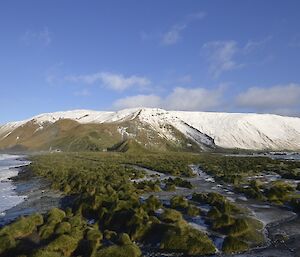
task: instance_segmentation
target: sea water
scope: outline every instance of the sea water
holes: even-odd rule
[[[0,216],[5,216],[5,211],[15,206],[23,201],[27,196],[21,196],[16,194],[15,187],[10,179],[11,178],[18,175],[20,167],[29,164],[29,161],[24,160],[24,156],[16,155],[0,154]]]

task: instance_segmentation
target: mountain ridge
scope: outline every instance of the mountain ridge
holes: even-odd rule
[[[30,134],[34,139],[38,133],[41,137],[49,137],[46,134],[41,136],[46,127],[54,135],[52,139],[55,141],[63,137],[58,128],[56,122],[63,120],[71,120],[78,123],[77,128],[83,134],[81,134],[87,141],[91,140],[98,145],[97,137],[115,144],[119,143],[124,137],[134,139],[145,147],[181,149],[205,150],[214,149],[217,147],[235,149],[262,150],[300,150],[300,118],[282,116],[271,114],[204,112],[168,111],[157,108],[132,108],[113,112],[85,110],[78,110],[40,114],[28,119],[17,122],[10,122],[0,126],[0,149],[6,149],[21,145],[31,148],[30,139]],[[69,137],[68,133],[72,135],[77,141],[76,134],[73,127],[66,130],[64,137]],[[115,140],[106,140],[110,135],[106,127],[111,127],[111,132]],[[99,149],[109,148],[113,145],[103,144]],[[28,127],[30,123],[32,127],[29,133],[24,132]],[[29,139],[24,141],[22,130]],[[46,150],[46,144],[40,148]],[[47,147],[52,144],[50,141]],[[56,135],[53,131],[57,131]],[[95,137],[91,136],[93,133]]]

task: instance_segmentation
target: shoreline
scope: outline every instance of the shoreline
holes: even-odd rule
[[[50,182],[43,178],[37,176],[32,173],[28,168],[28,164],[26,165],[22,165],[18,167],[13,167],[18,170],[18,174],[10,178],[9,179],[14,187],[14,190],[17,196],[23,196],[24,200],[11,208],[4,211],[4,215],[0,217],[0,228],[9,223],[15,220],[19,217],[29,215],[33,213],[40,213],[42,214],[54,207],[64,207],[69,205],[71,201],[72,197],[68,197],[64,196],[61,192],[53,190],[50,186]],[[22,157],[21,156],[22,160],[26,160],[26,157]]]
[[[7,210],[24,201],[26,197],[21,194],[17,194],[15,190],[16,188],[12,181],[12,178],[18,176],[20,168],[31,163],[25,159],[23,155],[19,155],[1,154],[0,157],[0,209],[1,217],[5,216],[6,210]]]

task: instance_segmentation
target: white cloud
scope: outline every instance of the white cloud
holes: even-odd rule
[[[167,31],[162,35],[162,37],[161,41],[163,45],[169,45],[176,44],[179,40],[181,37],[181,35],[182,31],[186,29],[191,22],[202,19],[207,15],[203,12],[197,12],[199,13],[190,14],[180,23],[174,25]]]
[[[187,74],[187,75],[182,76],[177,79],[176,78],[176,83],[185,84],[191,83],[192,81],[193,80],[191,75]]]
[[[102,82],[108,87],[115,90],[123,90],[133,86],[142,87],[144,87],[150,84],[150,80],[144,77],[141,77],[133,75],[128,77],[126,77],[120,74],[104,73],[102,73],[101,76]]]
[[[242,107],[249,108],[260,111],[265,111],[275,113],[289,113],[295,113],[295,107],[300,108],[300,101],[299,103],[300,95],[300,84],[291,83],[286,85],[279,85],[266,88],[258,87],[251,87],[246,91],[240,94],[236,98],[236,103],[238,107]],[[300,112],[299,108],[297,112]]]
[[[186,23],[189,23],[195,20],[199,20],[204,18],[206,17],[206,13],[204,12],[195,12],[197,13],[192,13],[186,16]]]
[[[214,111],[223,110],[238,112],[246,111],[248,112],[271,113],[285,115],[300,115],[300,84],[291,83],[286,85],[280,85],[267,88],[257,87],[253,87],[248,89],[236,96],[230,99],[224,97],[225,91],[228,85],[222,84],[213,89],[209,89],[201,87],[193,88],[176,87],[165,97],[153,94],[142,94],[121,98],[114,102],[113,106],[117,109],[140,107],[146,107],[161,108],[169,110],[198,111]]]
[[[213,41],[206,43],[202,46],[202,50],[206,53],[209,64],[209,70],[214,78],[218,78],[222,73],[233,70],[241,68],[246,64],[239,61],[239,57],[245,58],[248,54],[260,48],[273,38],[269,36],[259,41],[250,40],[243,46],[238,46],[237,42],[233,40],[223,41]]]
[[[76,83],[91,84],[93,84],[101,80],[102,73],[93,73],[95,74],[79,75],[73,75],[67,76],[66,75],[65,80],[68,81]]]
[[[181,87],[176,87],[171,94],[167,96],[165,100],[165,104],[167,109],[178,110],[197,110],[199,111],[210,110],[220,105],[223,89],[219,88],[215,90],[209,90],[205,88],[195,88],[189,89]]]
[[[47,74],[45,78],[45,81],[49,84],[54,84],[55,83],[57,78],[56,77],[55,75],[51,74]]]
[[[168,31],[163,35],[162,39],[162,43],[165,45],[171,45],[177,43],[180,38],[180,35],[181,31],[185,29],[186,27],[185,23],[184,25],[175,25]]]
[[[208,58],[210,65],[209,69],[213,76],[215,78],[219,77],[223,72],[233,70],[241,67],[242,65],[235,60],[236,54],[238,53],[239,49],[236,41],[230,40],[232,41],[215,41],[209,42],[203,45],[202,49],[206,50],[208,55]]]
[[[78,91],[74,92],[74,95],[77,96],[84,96],[82,97],[90,96],[90,92],[86,89],[85,89]]]
[[[45,81],[50,85],[54,85],[59,84],[63,81],[61,77],[61,71],[64,64],[63,62],[57,62],[48,68],[45,72]]]
[[[48,46],[51,44],[52,40],[52,36],[48,28],[46,26],[44,29],[40,31],[36,31],[28,30],[22,35],[21,40],[27,45],[31,45],[37,43],[39,43],[43,45],[44,46]]]
[[[65,80],[72,82],[88,84],[94,84],[98,82],[99,82],[106,87],[117,91],[122,91],[129,88],[134,86],[140,88],[144,88],[149,85],[151,81],[145,77],[138,76],[134,75],[130,76],[127,77],[121,74],[112,73],[106,72],[99,72],[93,74],[74,76],[67,76],[66,75]]]
[[[223,93],[223,85],[218,88],[213,90],[202,88],[189,88],[178,87],[174,88],[170,94],[165,97],[161,97],[156,95],[139,95],[127,97],[119,99],[114,103],[114,107],[121,109],[123,108],[144,107],[157,107],[172,110],[179,110],[200,111],[204,111],[211,110],[220,106]]]
[[[272,107],[285,107],[294,106],[299,104],[300,94],[300,85],[292,83],[285,85],[279,85],[267,88],[255,87],[251,87],[245,92],[238,95],[237,99],[237,103],[242,106],[251,107],[261,108]]]
[[[118,109],[130,108],[139,107],[150,107],[148,108],[160,107],[162,99],[158,96],[154,95],[134,95],[136,96],[131,96],[119,99],[113,103],[114,107]]]
[[[242,50],[243,51],[247,54],[248,53],[253,52],[251,51],[258,49],[256,48],[261,48],[263,46],[272,39],[272,36],[268,36],[266,37],[261,40],[256,41],[252,40],[249,40]]]

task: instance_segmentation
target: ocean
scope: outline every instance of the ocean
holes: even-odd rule
[[[15,188],[12,182],[9,178],[11,178],[18,175],[19,170],[20,166],[29,164],[29,162],[23,159],[24,156],[16,155],[0,154],[0,216],[5,216],[5,211],[11,208],[24,201],[27,196],[17,195]]]

